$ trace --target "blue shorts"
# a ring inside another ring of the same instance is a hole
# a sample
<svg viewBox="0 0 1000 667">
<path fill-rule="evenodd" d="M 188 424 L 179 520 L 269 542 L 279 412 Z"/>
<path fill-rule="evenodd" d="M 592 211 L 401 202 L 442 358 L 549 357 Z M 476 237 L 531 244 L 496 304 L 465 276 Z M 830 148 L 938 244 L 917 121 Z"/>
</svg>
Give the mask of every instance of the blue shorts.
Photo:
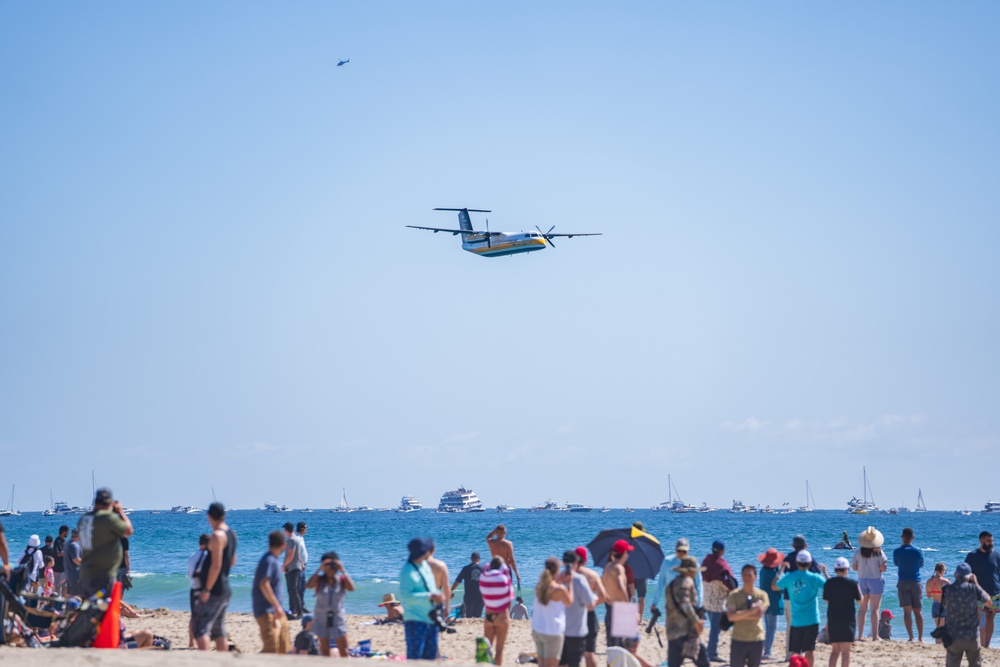
<svg viewBox="0 0 1000 667">
<path fill-rule="evenodd" d="M 881 595 L 884 593 L 885 583 L 883 578 L 859 578 L 858 581 L 861 592 L 864 595 Z"/>
<path fill-rule="evenodd" d="M 945 610 L 943 610 L 939 601 L 933 601 L 932 604 L 931 616 L 935 619 L 940 618 L 945 618 Z"/>
</svg>

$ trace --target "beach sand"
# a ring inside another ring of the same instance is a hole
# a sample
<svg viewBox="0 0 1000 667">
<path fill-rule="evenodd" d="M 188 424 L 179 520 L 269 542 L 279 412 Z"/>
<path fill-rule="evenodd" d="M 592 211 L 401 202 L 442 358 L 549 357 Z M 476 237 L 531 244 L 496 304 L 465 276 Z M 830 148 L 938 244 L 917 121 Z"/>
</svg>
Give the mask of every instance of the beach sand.
<svg viewBox="0 0 1000 667">
<path fill-rule="evenodd" d="M 159 609 L 142 611 L 141 618 L 127 621 L 128 629 L 146 628 L 173 641 L 174 651 L 117 651 L 86 649 L 57 649 L 49 650 L 0 647 L 0 663 L 14 665 L 106 665 L 110 667 L 125 667 L 137 664 L 188 664 L 209 665 L 238 659 L 244 667 L 272 664 L 275 657 L 258 654 L 262 646 L 255 621 L 249 614 L 229 614 L 226 619 L 230 637 L 243 653 L 222 655 L 186 650 L 188 613 Z M 917 645 L 899 641 L 854 643 L 850 663 L 857 667 L 938 666 L 944 664 L 944 648 L 931 644 Z M 380 626 L 369 625 L 373 617 L 349 616 L 349 639 L 351 646 L 370 638 L 373 652 L 405 654 L 405 643 L 402 625 Z M 482 635 L 482 621 L 462 620 L 455 625 L 457 633 L 442 635 L 441 653 L 454 664 L 474 664 L 475 638 Z M 534 651 L 529 621 L 513 622 L 505 650 L 504 664 L 513 666 L 519 653 Z M 666 657 L 665 649 L 660 648 L 655 636 L 644 634 L 638 651 L 650 664 L 659 665 Z M 1000 649 L 990 649 L 984 654 L 983 665 L 1000 665 Z M 816 665 L 826 666 L 830 648 L 819 645 L 816 654 Z M 729 633 L 723 633 L 720 643 L 720 656 L 729 656 Z M 784 655 L 783 633 L 779 632 L 775 645 L 775 655 Z M 603 625 L 598 647 L 598 664 L 604 664 Z M 282 660 L 312 660 L 316 657 L 282 656 Z M 300 621 L 291 621 L 292 637 L 301 629 Z M 661 626 L 659 632 L 666 642 Z M 772 664 L 788 664 L 780 661 Z"/>
</svg>

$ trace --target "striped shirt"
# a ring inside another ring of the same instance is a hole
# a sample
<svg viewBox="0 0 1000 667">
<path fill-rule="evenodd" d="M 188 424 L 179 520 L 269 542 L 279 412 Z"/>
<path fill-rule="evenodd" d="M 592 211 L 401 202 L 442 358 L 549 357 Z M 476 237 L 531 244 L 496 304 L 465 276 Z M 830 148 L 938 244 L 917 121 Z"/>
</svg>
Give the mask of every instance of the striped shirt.
<svg viewBox="0 0 1000 667">
<path fill-rule="evenodd" d="M 498 570 L 487 570 L 480 576 L 479 586 L 487 613 L 507 612 L 514 597 L 514 593 L 508 568 L 505 566 Z"/>
</svg>

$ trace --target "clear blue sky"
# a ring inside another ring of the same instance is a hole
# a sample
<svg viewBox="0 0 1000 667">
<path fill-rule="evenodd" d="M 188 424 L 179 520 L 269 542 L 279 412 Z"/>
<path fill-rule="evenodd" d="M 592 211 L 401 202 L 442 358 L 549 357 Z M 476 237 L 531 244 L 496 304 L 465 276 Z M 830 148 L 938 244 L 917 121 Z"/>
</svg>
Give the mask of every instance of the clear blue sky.
<svg viewBox="0 0 1000 667">
<path fill-rule="evenodd" d="M 668 472 L 688 502 L 801 503 L 807 477 L 821 506 L 838 507 L 861 490 L 861 467 L 867 464 L 878 503 L 913 505 L 920 486 L 931 508 L 977 507 L 998 494 L 1000 341 L 998 183 L 1000 172 L 1000 8 L 994 3 L 560 3 L 105 2 L 96 4 L 4 3 L 0 12 L 0 498 L 16 480 L 20 509 L 47 507 L 50 491 L 73 504 L 89 503 L 91 469 L 130 506 L 206 505 L 212 493 L 240 508 L 275 500 L 295 506 L 332 507 L 345 486 L 351 503 L 394 505 L 405 491 L 430 504 L 463 482 L 489 503 L 534 504 L 548 499 L 644 507 L 665 499 Z M 491 228 L 604 232 L 523 257 L 482 259 L 460 251 L 457 238 L 404 229 L 404 225 L 453 225 L 435 206 L 491 208 Z"/>
</svg>

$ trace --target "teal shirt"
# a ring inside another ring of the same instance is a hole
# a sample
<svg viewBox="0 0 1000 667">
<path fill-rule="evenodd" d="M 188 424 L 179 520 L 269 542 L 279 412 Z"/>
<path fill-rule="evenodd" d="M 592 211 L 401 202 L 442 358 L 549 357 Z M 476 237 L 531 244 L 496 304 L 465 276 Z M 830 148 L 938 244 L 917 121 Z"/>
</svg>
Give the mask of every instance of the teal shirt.
<svg viewBox="0 0 1000 667">
<path fill-rule="evenodd" d="M 792 627 L 804 627 L 812 625 L 818 625 L 820 621 L 819 605 L 818 601 L 826 581 L 822 575 L 806 570 L 797 570 L 777 580 L 777 588 L 789 591 Z"/>
<path fill-rule="evenodd" d="M 404 566 L 400 575 L 400 601 L 404 608 L 404 617 L 406 621 L 413 621 L 431 624 L 429 616 L 435 604 L 430 599 L 430 595 L 442 592 L 436 587 L 434 574 L 426 560 L 417 566 L 408 561 Z"/>
</svg>

